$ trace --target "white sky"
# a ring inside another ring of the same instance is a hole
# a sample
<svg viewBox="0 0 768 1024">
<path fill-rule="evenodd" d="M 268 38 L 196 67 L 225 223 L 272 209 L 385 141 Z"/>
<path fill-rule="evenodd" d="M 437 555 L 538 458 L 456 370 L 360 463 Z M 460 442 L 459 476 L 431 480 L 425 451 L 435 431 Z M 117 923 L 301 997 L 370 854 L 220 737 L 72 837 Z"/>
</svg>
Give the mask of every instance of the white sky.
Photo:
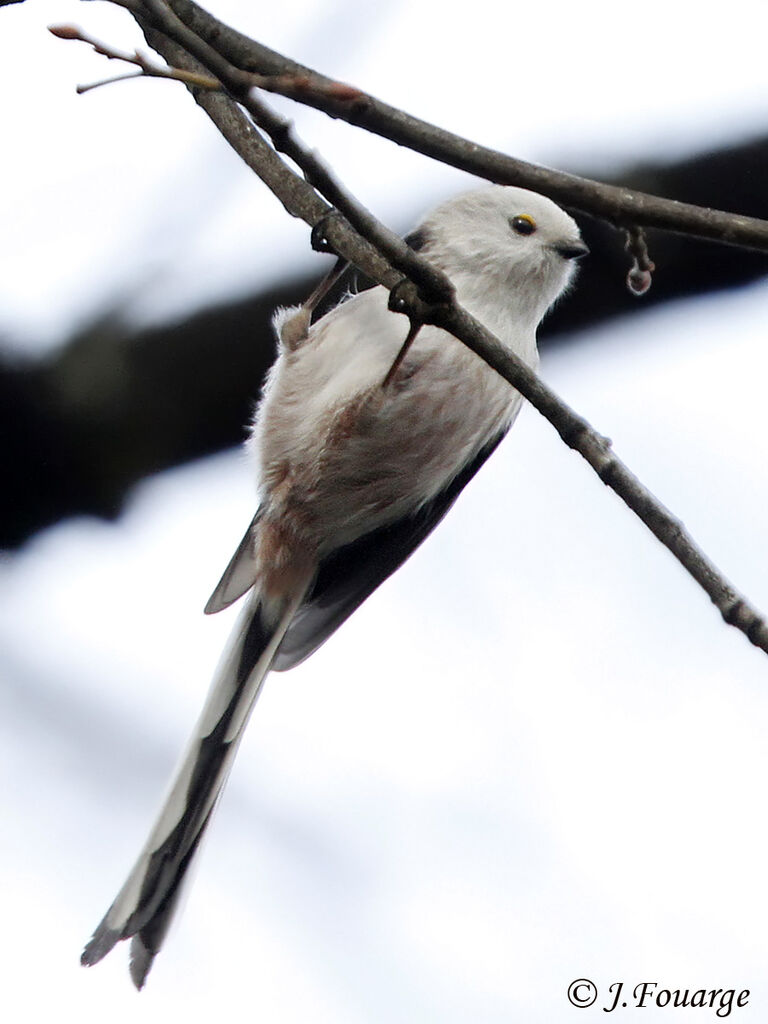
<svg viewBox="0 0 768 1024">
<path fill-rule="evenodd" d="M 674 562 L 535 413 L 529 411 L 425 547 L 306 665 L 268 681 L 197 874 L 187 909 L 140 998 L 129 988 L 124 947 L 87 973 L 76 958 L 133 860 L 233 619 L 199 612 L 252 512 L 252 487 L 240 455 L 224 455 L 147 482 L 116 525 L 77 520 L 48 531 L 0 567 L 0 645 L 3 800 L 1 961 L 8 1019 L 198 1020 L 232 1011 L 271 1024 L 350 1021 L 542 1022 L 601 1019 L 609 983 L 752 989 L 736 1021 L 765 1021 L 765 725 L 768 720 L 768 662 L 726 626 Z M 153 281 L 153 295 L 135 313 L 147 317 L 271 276 L 298 259 L 312 266 L 306 234 L 245 174 L 178 89 L 164 83 L 130 83 L 77 98 L 72 86 L 114 71 L 78 46 L 46 38 L 45 23 L 72 20 L 119 46 L 133 45 L 127 17 L 105 5 L 36 2 L 0 10 L 6 104 L 0 323 L 20 331 L 16 346 L 50 345 L 104 296 Z M 461 24 L 431 2 L 384 3 L 373 16 L 350 3 L 272 5 L 268 11 L 232 1 L 209 7 L 270 44 L 464 134 L 529 158 L 591 166 L 690 150 L 764 129 L 766 4 L 734 2 L 714 19 L 698 5 L 647 2 L 642 9 L 593 2 L 528 9 L 477 1 Z M 764 510 L 768 505 L 764 409 L 766 283 L 731 294 L 654 310 L 547 357 L 542 372 L 561 394 L 592 421 L 754 603 L 768 609 Z M 296 116 L 302 132 L 359 194 L 398 227 L 467 179 L 312 113 Z M 594 1008 L 576 1012 L 564 997 L 570 980 L 592 977 L 602 992 Z M 646 1008 L 644 1021 L 672 1017 Z"/>
</svg>

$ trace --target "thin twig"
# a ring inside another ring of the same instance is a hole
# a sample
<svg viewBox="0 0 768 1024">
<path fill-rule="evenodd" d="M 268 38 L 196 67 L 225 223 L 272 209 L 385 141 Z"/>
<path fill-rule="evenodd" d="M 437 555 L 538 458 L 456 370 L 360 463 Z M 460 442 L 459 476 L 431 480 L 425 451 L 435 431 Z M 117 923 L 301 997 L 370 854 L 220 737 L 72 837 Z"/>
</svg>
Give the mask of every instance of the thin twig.
<svg viewBox="0 0 768 1024">
<path fill-rule="evenodd" d="M 547 418 L 568 445 L 581 454 L 607 486 L 615 491 L 677 559 L 706 592 L 726 622 L 741 630 L 754 645 L 768 653 L 768 624 L 732 586 L 689 536 L 682 523 L 658 502 L 612 451 L 610 444 L 568 406 L 516 356 L 505 349 L 489 331 L 456 303 L 455 298 L 427 303 L 415 283 L 401 281 L 392 297 L 390 307 L 406 314 L 413 323 L 431 323 L 453 334 L 507 380 Z M 220 119 L 224 135 L 268 183 L 274 183 L 276 193 L 288 210 L 313 225 L 327 216 L 328 210 L 308 183 L 292 172 L 264 142 L 232 102 L 220 94 L 200 93 L 195 96 L 217 125 Z M 392 291 L 396 272 L 381 258 L 370 260 L 370 244 L 363 243 L 360 264 L 354 253 L 362 241 L 341 216 L 328 221 L 324 229 L 330 243 L 343 255 Z M 333 204 L 352 222 L 358 215 L 359 204 L 333 179 Z M 377 246 L 380 236 L 386 249 L 390 232 L 366 211 L 367 238 Z M 294 151 L 300 158 L 300 165 L 314 181 L 330 172 L 318 175 L 314 156 L 300 144 Z M 151 37 L 149 41 L 165 55 L 171 46 L 174 64 L 186 58 L 166 39 Z M 218 58 L 209 69 L 227 88 L 229 74 Z M 143 0 L 153 8 L 155 25 L 165 6 L 160 0 Z M 195 58 L 205 65 L 206 47 L 196 47 Z M 411 263 L 429 265 L 416 253 L 411 251 Z M 172 22 L 166 34 L 175 38 L 178 29 Z M 259 116 L 273 113 L 263 104 L 259 104 Z"/>
<path fill-rule="evenodd" d="M 61 39 L 80 41 L 89 44 L 99 55 L 137 65 L 141 72 L 108 79 L 86 86 L 78 86 L 77 91 L 82 94 L 94 88 L 141 74 L 147 77 L 173 79 L 190 85 L 213 90 L 221 89 L 221 83 L 215 78 L 170 67 L 162 67 L 151 62 L 138 51 L 132 53 L 117 50 L 89 36 L 76 26 L 69 24 L 56 24 L 48 27 L 51 33 Z M 317 88 L 305 74 L 264 75 L 254 72 L 243 72 L 235 71 L 242 85 L 247 88 L 260 88 L 279 94 L 301 95 L 305 91 L 325 93 L 328 97 L 348 101 L 360 94 L 357 89 L 344 83 L 329 80 Z M 125 8 L 138 17 L 144 13 L 141 0 L 111 0 L 116 4 Z"/>
<path fill-rule="evenodd" d="M 109 85 L 128 80 L 147 76 L 143 70 L 136 70 L 136 71 L 119 74 L 102 79 L 92 83 L 84 84 L 78 84 L 76 87 L 77 94 L 82 95 L 104 86 Z"/>
<path fill-rule="evenodd" d="M 221 90 L 221 83 L 213 77 L 182 69 L 158 65 L 137 50 L 132 52 L 120 51 L 90 36 L 78 27 L 70 24 L 57 24 L 48 27 L 49 32 L 60 39 L 83 42 L 91 46 L 96 53 L 110 60 L 116 60 L 133 65 L 139 70 L 114 76 L 86 85 L 78 85 L 76 89 L 78 94 L 83 94 L 105 85 L 138 77 L 160 78 L 174 80 L 200 88 L 215 90 Z"/>
</svg>

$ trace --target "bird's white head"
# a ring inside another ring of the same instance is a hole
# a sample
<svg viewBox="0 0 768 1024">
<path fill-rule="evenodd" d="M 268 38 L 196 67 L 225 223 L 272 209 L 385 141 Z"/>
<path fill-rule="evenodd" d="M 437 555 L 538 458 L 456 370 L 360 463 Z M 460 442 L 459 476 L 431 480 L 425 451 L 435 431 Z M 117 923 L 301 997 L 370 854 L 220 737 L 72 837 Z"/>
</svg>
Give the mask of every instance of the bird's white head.
<svg viewBox="0 0 768 1024">
<path fill-rule="evenodd" d="M 573 277 L 575 260 L 588 252 L 575 221 L 549 198 L 531 191 L 511 186 L 490 186 L 459 195 L 435 208 L 407 238 L 410 245 L 447 273 L 456 286 L 459 301 L 483 320 L 483 313 L 503 306 L 525 320 L 534 330 L 548 309 L 567 288 Z"/>
</svg>

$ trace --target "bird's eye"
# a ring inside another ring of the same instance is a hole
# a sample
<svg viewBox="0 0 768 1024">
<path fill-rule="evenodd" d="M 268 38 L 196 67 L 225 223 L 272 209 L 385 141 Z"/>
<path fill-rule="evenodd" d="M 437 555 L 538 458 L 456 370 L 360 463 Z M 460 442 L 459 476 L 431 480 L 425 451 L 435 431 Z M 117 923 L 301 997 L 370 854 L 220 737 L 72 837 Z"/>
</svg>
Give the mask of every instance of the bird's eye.
<svg viewBox="0 0 768 1024">
<path fill-rule="evenodd" d="M 529 235 L 535 232 L 537 227 L 535 220 L 526 214 L 516 216 L 510 220 L 510 224 L 515 232 L 522 235 Z"/>
</svg>

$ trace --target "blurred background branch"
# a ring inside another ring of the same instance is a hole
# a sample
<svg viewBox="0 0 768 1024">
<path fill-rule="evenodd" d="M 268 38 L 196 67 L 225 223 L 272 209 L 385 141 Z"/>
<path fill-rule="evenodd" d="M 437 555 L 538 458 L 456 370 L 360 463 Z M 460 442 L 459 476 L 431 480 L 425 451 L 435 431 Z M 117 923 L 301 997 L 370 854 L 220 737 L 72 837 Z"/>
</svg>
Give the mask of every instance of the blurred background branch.
<svg viewBox="0 0 768 1024">
<path fill-rule="evenodd" d="M 301 274 L 237 300 L 221 303 L 174 322 L 137 328 L 122 307 L 107 308 L 49 357 L 34 361 L 6 357 L 0 369 L 0 429 L 6 438 L 5 473 L 13 504 L 6 504 L 0 527 L 0 546 L 16 547 L 38 530 L 70 515 L 89 514 L 110 518 L 119 514 L 129 488 L 147 475 L 239 443 L 275 348 L 269 321 L 276 306 L 298 303 L 306 297 L 325 266 L 318 261 L 318 275 Z M 731 207 L 751 216 L 768 218 L 768 190 L 758 169 L 768 162 L 768 138 L 760 139 L 675 162 L 640 165 L 614 176 L 617 182 L 702 206 Z M 608 319 L 630 316 L 642 307 L 625 286 L 628 259 L 619 236 L 606 223 L 579 216 L 592 256 L 582 268 L 578 288 L 561 303 L 541 329 L 542 347 L 579 341 L 576 332 Z M 652 289 L 641 301 L 646 306 L 749 283 L 768 271 L 766 255 L 649 229 L 648 246 L 657 269 Z"/>
</svg>

